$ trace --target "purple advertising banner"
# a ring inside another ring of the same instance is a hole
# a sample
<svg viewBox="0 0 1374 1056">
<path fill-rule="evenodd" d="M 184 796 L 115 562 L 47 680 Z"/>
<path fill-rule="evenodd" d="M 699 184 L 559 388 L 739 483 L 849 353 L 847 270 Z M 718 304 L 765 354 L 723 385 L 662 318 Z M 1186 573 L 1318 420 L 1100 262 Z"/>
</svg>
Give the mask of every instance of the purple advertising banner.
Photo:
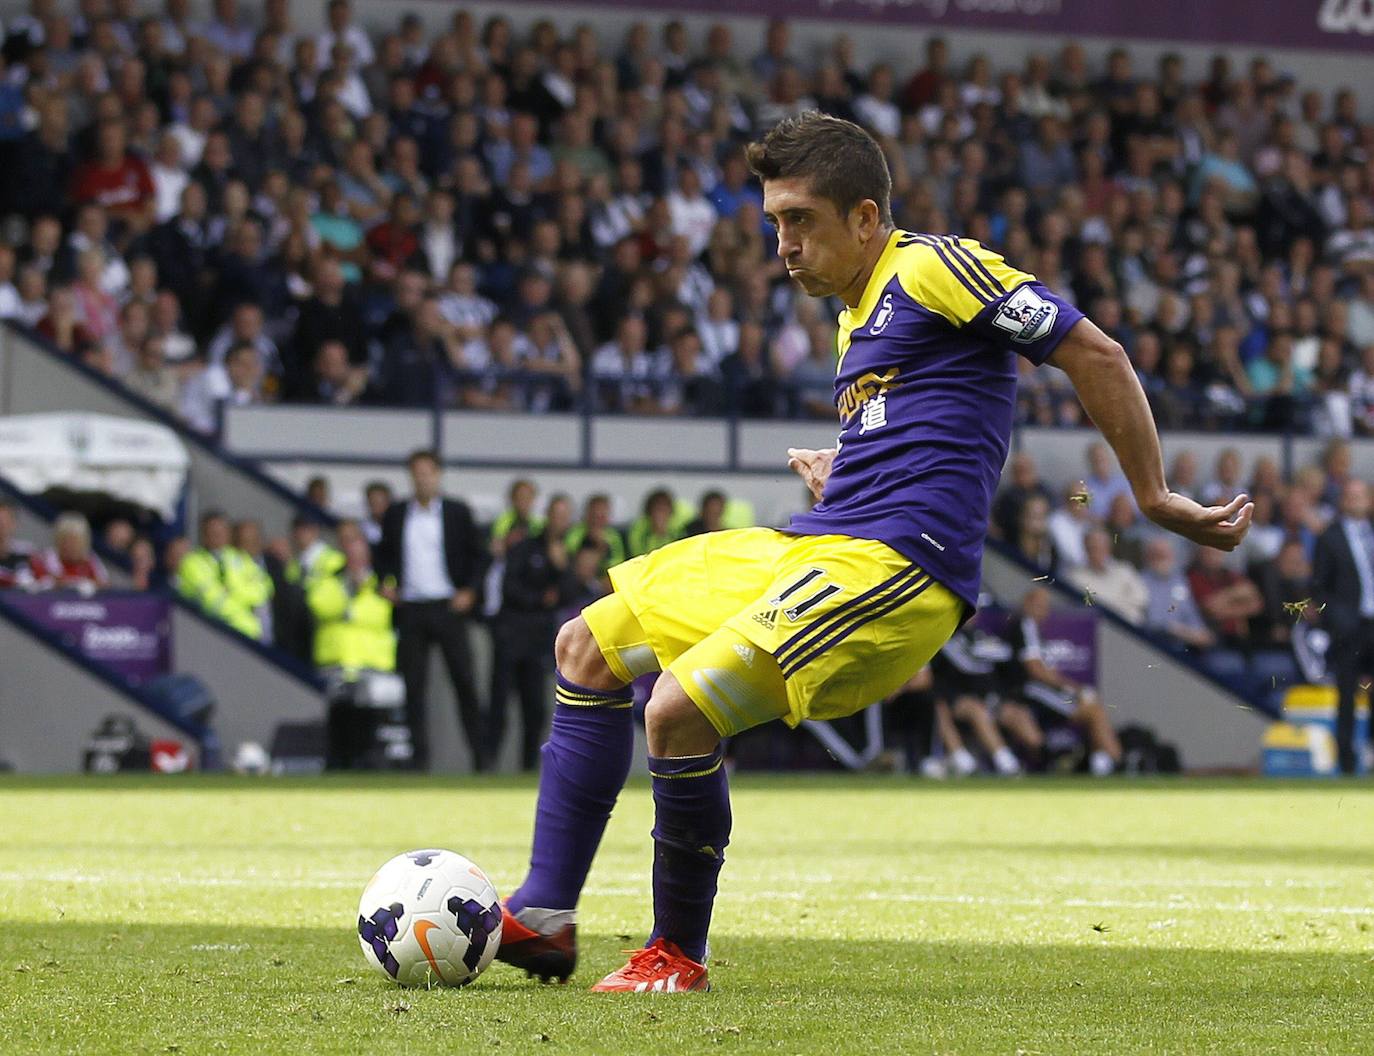
<svg viewBox="0 0 1374 1056">
<path fill-rule="evenodd" d="M 129 593 L 105 593 L 86 597 L 68 592 L 29 594 L 11 591 L 4 594 L 2 603 L 56 634 L 69 646 L 90 660 L 110 668 L 136 686 L 171 672 L 171 626 L 169 601 L 161 597 Z"/>
<path fill-rule="evenodd" d="M 1043 660 L 1054 670 L 1081 684 L 1097 686 L 1097 615 L 1089 611 L 1053 610 L 1040 626 L 1040 635 Z M 987 632 L 997 634 L 1002 632 L 1014 615 L 998 609 L 982 609 L 974 619 L 978 627 Z"/>
<path fill-rule="evenodd" d="M 822 19 L 850 22 L 901 25 L 936 31 L 961 28 L 1016 32 L 1038 32 L 1062 36 L 1098 36 L 1107 38 L 1362 51 L 1374 50 L 1374 0 L 1152 0 L 1146 4 L 1118 0 L 647 0 L 632 6 L 675 13 Z"/>
</svg>

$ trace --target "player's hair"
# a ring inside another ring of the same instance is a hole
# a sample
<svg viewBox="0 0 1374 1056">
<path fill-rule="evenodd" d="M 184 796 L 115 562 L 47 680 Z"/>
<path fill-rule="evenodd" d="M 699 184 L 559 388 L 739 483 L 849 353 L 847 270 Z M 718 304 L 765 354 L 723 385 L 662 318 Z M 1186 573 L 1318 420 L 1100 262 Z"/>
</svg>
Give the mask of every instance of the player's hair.
<svg viewBox="0 0 1374 1056">
<path fill-rule="evenodd" d="M 891 178 L 885 158 L 877 142 L 860 125 L 815 111 L 806 111 L 796 116 L 784 119 L 766 134 L 762 140 L 748 144 L 745 154 L 751 170 L 762 181 L 800 177 L 809 180 L 813 192 L 831 202 L 842 217 L 867 198 L 873 200 L 878 208 L 880 222 L 889 228 L 893 223 L 890 201 Z"/>
<path fill-rule="evenodd" d="M 413 468 L 416 463 L 422 461 L 427 461 L 433 464 L 437 468 L 441 468 L 442 464 L 441 460 L 437 452 L 432 449 L 417 449 L 410 454 L 407 459 L 407 468 Z"/>
</svg>

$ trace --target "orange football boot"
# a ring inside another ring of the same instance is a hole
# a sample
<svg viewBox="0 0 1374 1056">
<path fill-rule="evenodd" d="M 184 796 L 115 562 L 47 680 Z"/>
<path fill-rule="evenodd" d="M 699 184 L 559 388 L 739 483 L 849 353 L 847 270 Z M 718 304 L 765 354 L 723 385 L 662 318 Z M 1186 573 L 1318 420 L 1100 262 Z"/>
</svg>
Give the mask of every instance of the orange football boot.
<svg viewBox="0 0 1374 1056">
<path fill-rule="evenodd" d="M 575 924 L 569 923 L 550 934 L 543 934 L 528 927 L 509 911 L 506 900 L 502 900 L 502 939 L 496 954 L 496 959 L 523 970 L 529 975 L 545 982 L 555 981 L 566 982 L 574 970 L 577 958 Z"/>
<path fill-rule="evenodd" d="M 706 966 L 688 958 L 675 944 L 661 937 L 647 947 L 631 952 L 626 966 L 608 975 L 591 989 L 600 992 L 670 993 L 692 991 L 705 991 L 710 989 Z"/>
</svg>

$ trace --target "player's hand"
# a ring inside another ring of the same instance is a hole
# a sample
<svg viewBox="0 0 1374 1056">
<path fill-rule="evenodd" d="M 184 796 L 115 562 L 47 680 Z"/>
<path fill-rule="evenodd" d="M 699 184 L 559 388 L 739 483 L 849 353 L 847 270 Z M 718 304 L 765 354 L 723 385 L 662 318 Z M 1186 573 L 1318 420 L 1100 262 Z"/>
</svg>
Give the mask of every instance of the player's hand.
<svg viewBox="0 0 1374 1056">
<path fill-rule="evenodd" d="M 1245 538 L 1253 513 L 1253 503 L 1243 493 L 1224 506 L 1205 507 L 1181 494 L 1170 492 L 1164 502 L 1154 508 L 1143 512 L 1156 524 L 1198 544 L 1230 552 Z"/>
<path fill-rule="evenodd" d="M 825 484 L 829 478 L 834 460 L 838 452 L 835 448 L 821 450 L 788 448 L 788 467 L 799 474 L 815 499 L 820 501 Z"/>
</svg>

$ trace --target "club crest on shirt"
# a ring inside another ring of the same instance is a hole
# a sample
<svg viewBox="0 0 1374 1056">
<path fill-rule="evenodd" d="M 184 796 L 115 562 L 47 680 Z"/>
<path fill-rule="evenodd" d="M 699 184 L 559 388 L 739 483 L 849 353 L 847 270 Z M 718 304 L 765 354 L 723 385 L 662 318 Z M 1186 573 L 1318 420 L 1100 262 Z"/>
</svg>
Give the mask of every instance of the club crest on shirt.
<svg viewBox="0 0 1374 1056">
<path fill-rule="evenodd" d="M 869 331 L 872 336 L 877 336 L 883 332 L 891 320 L 894 314 L 892 293 L 887 293 L 883 298 Z"/>
<path fill-rule="evenodd" d="M 1032 343 L 1046 336 L 1052 327 L 1057 316 L 1057 306 L 1041 297 L 1028 286 L 1023 286 L 1011 294 L 997 309 L 991 320 L 994 325 L 1010 334 L 1013 341 L 1021 343 Z"/>
</svg>

